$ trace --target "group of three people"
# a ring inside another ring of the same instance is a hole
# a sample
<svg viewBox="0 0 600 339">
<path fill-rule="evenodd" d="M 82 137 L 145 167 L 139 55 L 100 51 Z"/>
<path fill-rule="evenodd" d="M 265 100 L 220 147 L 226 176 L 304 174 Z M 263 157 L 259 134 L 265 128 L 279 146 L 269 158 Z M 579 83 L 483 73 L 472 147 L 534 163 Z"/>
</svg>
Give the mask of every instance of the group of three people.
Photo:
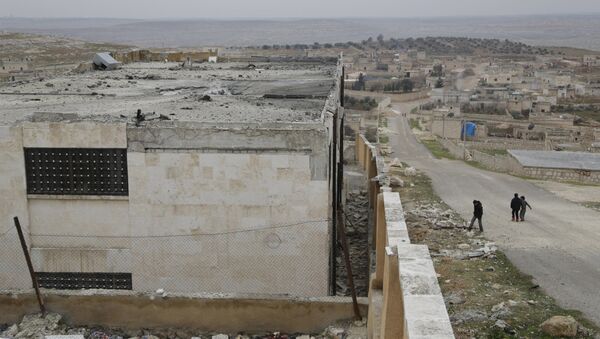
<svg viewBox="0 0 600 339">
<path fill-rule="evenodd" d="M 531 205 L 526 201 L 525 196 L 519 197 L 519 193 L 515 193 L 510 205 L 512 212 L 512 221 L 516 222 L 521 221 L 525 221 L 525 216 L 527 208 L 532 209 Z M 477 220 L 479 226 L 480 232 L 483 232 L 482 220 L 483 212 L 483 206 L 481 202 L 477 200 L 473 200 L 474 209 L 473 216 L 469 226 L 468 231 L 472 229 L 475 221 Z"/>
</svg>

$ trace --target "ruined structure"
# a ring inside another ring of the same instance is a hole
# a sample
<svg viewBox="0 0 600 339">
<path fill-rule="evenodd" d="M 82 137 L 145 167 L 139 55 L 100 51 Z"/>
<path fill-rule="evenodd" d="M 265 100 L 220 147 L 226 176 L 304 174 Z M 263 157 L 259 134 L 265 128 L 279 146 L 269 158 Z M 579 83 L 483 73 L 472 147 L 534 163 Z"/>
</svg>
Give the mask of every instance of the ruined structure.
<svg viewBox="0 0 600 339">
<path fill-rule="evenodd" d="M 11 87 L 9 93 L 3 93 L 0 108 L 0 221 L 0 257 L 0 288 L 21 289 L 31 285 L 11 219 L 17 215 L 24 227 L 36 272 L 43 287 L 131 289 L 135 291 L 219 292 L 285 294 L 308 296 L 327 296 L 331 284 L 330 269 L 332 234 L 332 196 L 336 189 L 338 123 L 343 113 L 339 105 L 341 73 L 336 64 L 272 63 L 250 67 L 244 63 L 214 64 L 184 68 L 174 63 L 130 63 L 115 71 L 70 75 Z"/>
</svg>

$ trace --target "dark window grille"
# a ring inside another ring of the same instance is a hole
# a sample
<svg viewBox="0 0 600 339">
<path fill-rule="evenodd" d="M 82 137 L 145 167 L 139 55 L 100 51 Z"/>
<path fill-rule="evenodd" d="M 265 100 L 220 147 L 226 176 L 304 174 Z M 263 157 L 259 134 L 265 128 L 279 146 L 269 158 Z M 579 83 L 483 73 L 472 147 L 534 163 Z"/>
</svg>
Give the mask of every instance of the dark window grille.
<svg viewBox="0 0 600 339">
<path fill-rule="evenodd" d="M 70 148 L 26 148 L 25 153 L 27 188 L 28 194 L 71 195 L 115 195 L 124 196 L 128 195 L 127 149 L 92 149 Z"/>
<path fill-rule="evenodd" d="M 68 272 L 36 272 L 39 287 L 51 289 L 104 289 L 127 290 L 132 290 L 132 273 L 90 273 Z"/>
</svg>

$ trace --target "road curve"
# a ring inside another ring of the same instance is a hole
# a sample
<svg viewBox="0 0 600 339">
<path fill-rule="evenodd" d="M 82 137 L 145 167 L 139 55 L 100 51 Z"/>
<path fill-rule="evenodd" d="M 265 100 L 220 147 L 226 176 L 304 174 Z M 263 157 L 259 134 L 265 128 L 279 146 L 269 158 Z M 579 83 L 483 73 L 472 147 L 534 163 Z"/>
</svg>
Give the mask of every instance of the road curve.
<svg viewBox="0 0 600 339">
<path fill-rule="evenodd" d="M 482 170 L 456 160 L 434 159 L 425 147 L 416 140 L 405 117 L 399 116 L 388 118 L 388 128 L 398 133 L 390 136 L 390 144 L 396 157 L 425 172 L 431 179 L 436 193 L 450 206 L 469 221 L 472 214 L 472 200 L 481 200 L 484 206 L 484 229 L 487 238 L 496 242 L 509 258 L 521 271 L 534 277 L 539 285 L 563 307 L 582 311 L 587 318 L 600 325 L 600 213 L 563 199 L 523 179 L 504 174 Z M 522 223 L 511 222 L 509 203 L 515 192 L 526 196 L 533 209 L 527 213 L 526 221 Z M 410 103 L 393 107 L 397 112 L 409 112 Z"/>
</svg>

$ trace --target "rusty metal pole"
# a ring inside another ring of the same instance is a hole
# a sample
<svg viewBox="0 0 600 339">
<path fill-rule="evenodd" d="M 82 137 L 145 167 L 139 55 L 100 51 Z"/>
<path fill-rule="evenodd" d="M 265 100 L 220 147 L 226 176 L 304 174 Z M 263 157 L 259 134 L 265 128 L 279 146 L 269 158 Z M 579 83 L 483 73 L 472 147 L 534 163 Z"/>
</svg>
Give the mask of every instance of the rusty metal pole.
<svg viewBox="0 0 600 339">
<path fill-rule="evenodd" d="M 28 249 L 22 230 L 18 217 L 14 217 L 14 223 L 17 230 L 20 241 L 28 267 L 37 298 L 41 313 L 44 315 L 46 314 L 46 311 L 44 303 L 40 293 L 37 278 L 34 271 Z"/>
<path fill-rule="evenodd" d="M 340 237 L 342 248 L 344 255 L 345 263 L 347 274 L 348 282 L 351 292 L 354 313 L 357 320 L 361 320 L 362 319 L 357 299 L 357 295 L 354 283 L 354 279 L 352 271 L 351 263 L 349 255 L 348 245 L 346 235 L 344 218 L 342 218 L 343 211 L 339 211 L 338 222 L 338 234 Z"/>
</svg>

